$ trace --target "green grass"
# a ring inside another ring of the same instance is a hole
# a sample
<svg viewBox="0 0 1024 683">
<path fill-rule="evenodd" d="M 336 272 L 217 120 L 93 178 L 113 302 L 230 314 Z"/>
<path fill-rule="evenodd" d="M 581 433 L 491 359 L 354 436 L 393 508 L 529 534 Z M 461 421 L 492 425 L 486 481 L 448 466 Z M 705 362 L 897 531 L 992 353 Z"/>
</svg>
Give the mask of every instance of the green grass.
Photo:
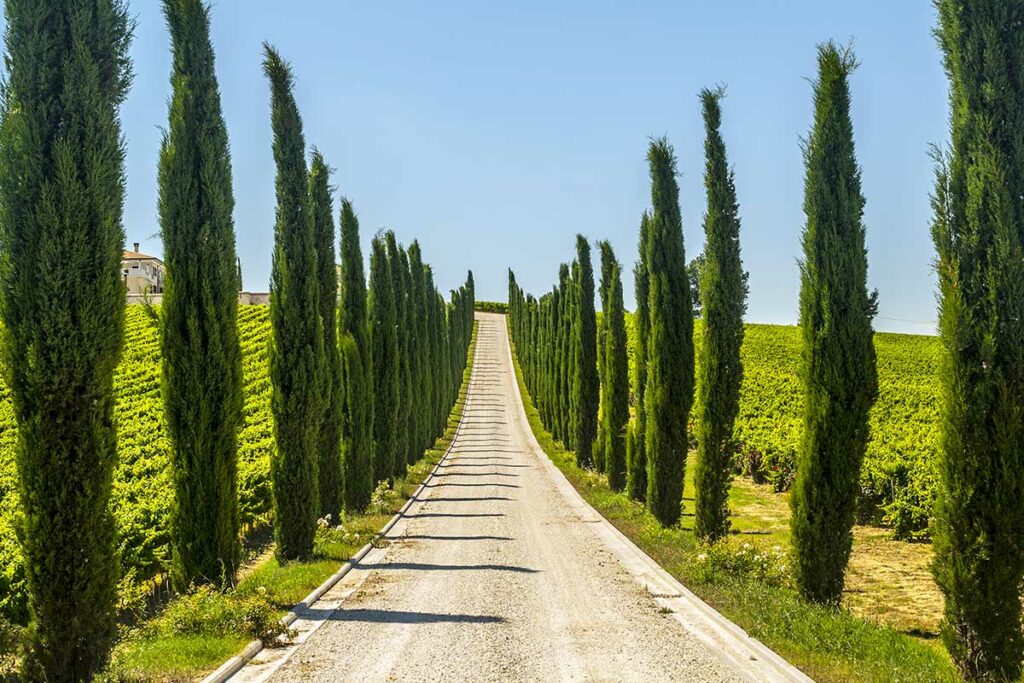
<svg viewBox="0 0 1024 683">
<path fill-rule="evenodd" d="M 243 577 L 235 589 L 226 593 L 182 596 L 171 601 L 160 614 L 126 633 L 114 650 L 110 667 L 104 678 L 112 682 L 152 681 L 170 683 L 195 680 L 214 670 L 261 632 L 274 636 L 277 632 L 264 630 L 268 623 L 274 622 L 332 575 L 378 533 L 414 493 L 447 451 L 462 417 L 475 350 L 476 332 L 475 328 L 460 394 L 450 413 L 445 433 L 392 489 L 378 487 L 367 513 L 347 515 L 340 526 L 318 532 L 314 557 L 309 561 L 281 563 L 273 555 L 264 554 L 256 564 L 243 570 Z"/>
<path fill-rule="evenodd" d="M 754 486 L 739 488 L 731 499 L 731 508 L 755 511 L 733 519 L 738 535 L 714 551 L 697 543 L 689 527 L 691 517 L 685 517 L 682 526 L 664 530 L 644 507 L 611 490 L 602 476 L 576 467 L 574 456 L 557 443 L 543 426 L 525 386 L 517 359 L 515 369 L 531 428 L 544 451 L 581 494 L 598 511 L 658 563 L 709 604 L 820 683 L 847 681 L 955 683 L 959 679 L 942 648 L 841 610 L 829 609 L 804 603 L 786 581 L 777 582 L 758 578 L 758 571 L 746 571 L 743 558 L 762 553 L 756 549 L 770 543 L 785 549 L 789 531 L 779 521 L 779 500 L 760 495 Z M 777 578 L 785 567 L 774 567 L 769 576 Z M 754 551 L 743 550 L 749 538 Z"/>
</svg>

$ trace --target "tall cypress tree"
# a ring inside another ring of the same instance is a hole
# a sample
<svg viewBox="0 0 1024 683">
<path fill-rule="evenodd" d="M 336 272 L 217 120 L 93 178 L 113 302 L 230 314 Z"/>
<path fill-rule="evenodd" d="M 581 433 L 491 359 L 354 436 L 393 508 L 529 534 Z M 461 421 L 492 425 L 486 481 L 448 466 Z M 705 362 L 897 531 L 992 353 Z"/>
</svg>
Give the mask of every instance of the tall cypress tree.
<svg viewBox="0 0 1024 683">
<path fill-rule="evenodd" d="M 679 205 L 674 150 L 665 138 L 651 142 L 648 155 L 652 185 L 652 207 L 646 256 L 648 261 L 650 323 L 647 352 L 646 417 L 647 505 L 657 520 L 665 527 L 674 526 L 680 518 L 687 449 L 687 422 L 693 399 L 694 376 L 693 322 Z"/>
<path fill-rule="evenodd" d="M 573 285 L 568 264 L 561 264 L 559 275 L 560 301 L 561 309 L 559 335 L 559 352 L 558 356 L 559 390 L 558 436 L 566 447 L 571 448 L 572 442 L 570 435 L 572 410 L 571 406 L 572 394 L 572 340 L 573 334 L 572 325 L 573 321 L 572 292 Z"/>
<path fill-rule="evenodd" d="M 341 257 L 340 300 L 338 311 L 338 324 L 344 386 L 342 412 L 342 443 L 345 505 L 348 510 L 363 511 L 370 502 L 373 489 L 373 386 L 372 353 L 369 330 L 366 280 L 359 234 L 359 223 L 350 201 L 342 198 L 340 224 L 341 240 L 340 251 Z"/>
<path fill-rule="evenodd" d="M 407 470 L 409 442 L 408 426 L 410 410 L 410 380 L 408 356 L 408 336 L 407 319 L 408 303 L 404 262 L 404 250 L 398 244 L 394 232 L 389 230 L 385 235 L 389 268 L 391 277 L 391 286 L 394 299 L 395 325 L 397 343 L 394 361 L 397 373 L 396 412 L 395 422 L 390 426 L 394 433 L 395 447 L 393 478 L 397 480 L 405 475 Z"/>
<path fill-rule="evenodd" d="M 29 632 L 29 677 L 58 681 L 88 679 L 105 663 L 114 631 L 114 610 L 118 572 L 114 522 L 109 505 L 116 452 L 112 378 L 122 349 L 125 296 L 120 274 L 123 243 L 124 156 L 118 111 L 132 79 L 128 53 L 132 23 L 120 0 L 94 0 L 83 9 L 79 4 L 6 0 L 6 78 L 3 90 L 3 120 L 0 136 L 0 312 L 3 322 L 3 353 L 18 426 L 17 466 L 22 510 L 21 540 L 33 625 Z"/>
<path fill-rule="evenodd" d="M 237 282 L 231 163 L 215 70 L 208 7 L 200 0 L 164 0 L 164 11 L 171 34 L 173 58 L 169 132 L 164 137 L 159 166 L 159 208 L 166 274 L 162 303 L 162 383 L 166 421 L 171 443 L 171 470 L 176 492 L 171 524 L 172 580 L 178 591 L 199 582 L 216 582 L 223 586 L 233 583 L 240 556 L 237 493 L 237 433 L 242 417 L 242 367 L 237 325 Z"/>
<path fill-rule="evenodd" d="M 791 524 L 796 582 L 805 599 L 837 605 L 842 595 L 845 569 L 852 545 L 852 533 L 861 464 L 868 440 L 868 413 L 878 392 L 871 322 L 875 305 L 866 288 L 867 266 L 860 172 L 855 158 L 848 78 L 856 65 L 853 54 L 828 42 L 818 48 L 819 76 L 814 85 L 815 122 L 805 147 L 804 254 L 801 266 L 800 323 L 803 342 L 801 375 L 804 393 L 803 432 L 797 459 L 797 474 L 791 498 Z"/>
<path fill-rule="evenodd" d="M 408 251 L 402 246 L 399 251 L 401 284 L 404 295 L 403 314 L 400 319 L 402 344 L 403 372 L 402 380 L 404 391 L 404 418 L 405 446 L 402 456 L 405 462 L 404 468 L 416 462 L 418 453 L 415 429 L 416 419 L 416 401 L 417 389 L 414 363 L 415 345 L 415 311 L 412 288 L 412 279 L 409 267 Z"/>
<path fill-rule="evenodd" d="M 443 403 L 443 396 L 444 392 L 442 371 L 445 357 L 443 339 L 443 304 L 437 291 L 434 281 L 432 268 L 425 264 L 424 271 L 428 301 L 427 313 L 428 325 L 428 339 L 430 346 L 430 355 L 431 361 L 429 365 L 432 375 L 430 401 L 431 436 L 435 438 L 442 433 L 447 416 L 444 412 Z"/>
<path fill-rule="evenodd" d="M 636 406 L 636 415 L 627 432 L 627 493 L 630 498 L 645 502 L 647 487 L 646 439 L 646 406 L 645 395 L 647 379 L 647 353 L 650 324 L 649 305 L 649 281 L 647 261 L 647 244 L 650 232 L 650 220 L 648 212 L 644 212 L 641 222 L 638 247 L 639 257 L 634 267 L 634 275 L 636 306 L 635 320 L 636 344 L 634 355 L 634 376 L 632 380 Z"/>
<path fill-rule="evenodd" d="M 616 264 L 614 253 L 610 242 L 604 240 L 599 243 L 601 266 L 601 273 L 599 289 L 602 313 L 598 327 L 597 342 L 598 375 L 600 386 L 600 408 L 598 414 L 598 426 L 594 458 L 595 468 L 599 472 L 604 472 L 607 455 L 605 451 L 608 440 L 604 431 L 606 421 L 604 412 L 607 406 L 605 391 L 609 381 L 606 377 L 606 365 L 608 320 L 611 272 Z"/>
<path fill-rule="evenodd" d="M 604 309 L 604 317 L 606 321 L 606 334 L 603 352 L 605 357 L 602 391 L 602 413 L 605 460 L 605 466 L 610 487 L 616 491 L 624 490 L 626 483 L 626 451 L 625 434 L 629 416 L 629 377 L 624 307 L 620 268 L 612 252 L 610 259 L 612 263 L 606 288 L 608 304 Z"/>
<path fill-rule="evenodd" d="M 337 335 L 338 275 L 334 244 L 336 237 L 330 181 L 330 170 L 320 152 L 314 151 L 310 169 L 309 185 L 310 207 L 315 239 L 320 316 L 323 338 L 324 366 L 320 384 L 324 410 L 318 441 L 318 455 L 320 515 L 338 520 L 344 501 L 344 482 L 341 457 L 343 393 L 341 358 Z"/>
<path fill-rule="evenodd" d="M 577 235 L 576 248 L 577 252 L 578 276 L 574 279 L 575 295 L 573 359 L 573 404 L 576 408 L 574 441 L 576 449 L 577 464 L 584 468 L 594 465 L 592 451 L 596 433 L 600 389 L 597 372 L 597 340 L 596 317 L 594 305 L 594 282 L 589 243 L 583 235 Z"/>
<path fill-rule="evenodd" d="M 952 151 L 939 164 L 933 229 L 940 289 L 939 329 L 945 352 L 942 368 L 941 444 L 938 469 L 940 485 L 934 525 L 935 577 L 945 596 L 944 639 L 956 665 L 967 680 L 1017 680 L 1021 674 L 1022 649 L 1020 587 L 1024 570 L 1024 548 L 1019 537 L 1024 526 L 1024 449 L 1024 224 L 1024 143 L 1021 138 L 1024 120 L 1024 4 L 997 0 L 940 0 L 938 37 L 950 83 Z"/>
<path fill-rule="evenodd" d="M 308 194 L 308 175 L 302 122 L 293 94 L 292 69 L 270 45 L 264 44 L 264 71 L 271 85 L 277 205 L 271 287 L 270 313 L 273 337 L 270 348 L 271 405 L 275 423 L 276 451 L 271 462 L 277 556 L 284 561 L 304 557 L 312 551 L 319 505 L 318 448 L 323 412 L 323 401 L 318 385 L 325 367 L 317 269 L 316 239 Z"/>
<path fill-rule="evenodd" d="M 740 386 L 743 374 L 740 351 L 744 333 L 743 316 L 745 312 L 747 288 L 740 253 L 738 208 L 733 174 L 728 165 L 725 146 L 720 133 L 722 89 L 712 90 L 705 89 L 700 93 L 706 130 L 705 151 L 706 156 L 705 177 L 707 207 L 704 223 L 705 239 L 704 260 L 700 272 L 704 329 L 699 350 L 698 405 L 700 409 L 697 439 L 697 457 L 694 470 L 695 498 L 694 533 L 699 538 L 713 542 L 727 534 L 729 529 L 728 494 L 732 465 L 733 427 L 738 411 Z"/>
<path fill-rule="evenodd" d="M 397 449 L 396 428 L 399 407 L 398 400 L 399 388 L 398 342 L 395 299 L 391 269 L 388 258 L 385 235 L 379 234 L 373 239 L 370 263 L 370 290 L 369 294 L 371 341 L 373 350 L 374 398 L 373 430 L 374 442 L 374 459 L 373 466 L 375 482 L 390 480 L 394 474 Z"/>
<path fill-rule="evenodd" d="M 431 377 L 430 370 L 429 345 L 427 341 L 427 307 L 429 303 L 425 273 L 423 265 L 421 247 L 415 239 L 408 250 L 411 285 L 410 293 L 413 313 L 412 323 L 414 339 L 412 343 L 413 357 L 414 416 L 411 422 L 411 429 L 414 435 L 414 459 L 418 460 L 424 451 L 432 445 L 428 418 Z"/>
</svg>

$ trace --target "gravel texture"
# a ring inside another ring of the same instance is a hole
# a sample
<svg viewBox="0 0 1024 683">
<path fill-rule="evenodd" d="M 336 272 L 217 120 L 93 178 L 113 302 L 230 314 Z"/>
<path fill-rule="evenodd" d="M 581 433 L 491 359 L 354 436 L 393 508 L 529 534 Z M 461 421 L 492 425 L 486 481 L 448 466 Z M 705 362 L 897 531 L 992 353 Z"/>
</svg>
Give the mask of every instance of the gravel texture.
<svg viewBox="0 0 1024 683">
<path fill-rule="evenodd" d="M 405 518 L 392 530 L 385 547 L 371 554 L 318 604 L 321 624 L 267 673 L 278 681 L 738 681 L 746 678 L 685 629 L 632 577 L 592 529 L 593 515 L 583 516 L 567 503 L 531 434 L 515 388 L 503 315 L 477 314 L 480 322 L 474 372 L 463 425 L 452 451 Z"/>
</svg>

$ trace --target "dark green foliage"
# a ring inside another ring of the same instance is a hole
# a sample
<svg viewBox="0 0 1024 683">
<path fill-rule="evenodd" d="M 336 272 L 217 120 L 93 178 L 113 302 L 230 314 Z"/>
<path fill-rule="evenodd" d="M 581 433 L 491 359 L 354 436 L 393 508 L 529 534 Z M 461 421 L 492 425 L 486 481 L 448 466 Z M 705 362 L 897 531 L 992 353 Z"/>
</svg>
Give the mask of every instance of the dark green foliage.
<svg viewBox="0 0 1024 683">
<path fill-rule="evenodd" d="M 398 244 L 393 231 L 387 231 L 385 236 L 392 291 L 394 299 L 397 343 L 395 362 L 398 380 L 396 398 L 396 417 L 391 426 L 395 440 L 393 479 L 403 478 L 407 470 L 410 435 L 408 431 L 411 409 L 411 381 L 409 357 L 408 299 L 407 290 L 408 279 L 407 270 L 407 257 L 404 251 Z"/>
<path fill-rule="evenodd" d="M 624 490 L 626 483 L 626 430 L 629 419 L 629 377 L 624 307 L 620 267 L 611 254 L 612 267 L 607 278 L 607 284 L 602 283 L 602 291 L 606 291 L 608 303 L 604 308 L 604 315 L 606 331 L 605 342 L 602 352 L 605 358 L 602 379 L 602 413 L 605 461 L 605 466 L 610 487 L 615 491 Z"/>
<path fill-rule="evenodd" d="M 369 302 L 374 381 L 373 386 L 374 408 L 373 420 L 374 454 L 373 466 L 375 482 L 388 481 L 393 476 L 398 443 L 396 426 L 399 414 L 400 366 L 394 284 L 386 246 L 386 236 L 379 234 L 373 239 L 370 263 L 370 281 Z"/>
<path fill-rule="evenodd" d="M 330 183 L 330 170 L 321 154 L 314 150 L 310 171 L 309 185 L 310 207 L 315 239 L 320 316 L 323 339 L 324 365 L 320 383 L 324 410 L 318 441 L 319 499 L 321 516 L 339 520 L 344 500 L 344 481 L 341 456 L 343 393 L 341 358 L 337 334 L 338 276 L 334 243 L 336 238 Z"/>
<path fill-rule="evenodd" d="M 572 403 L 576 411 L 574 419 L 575 434 L 573 439 L 576 449 L 577 464 L 584 468 L 593 465 L 592 450 L 596 435 L 600 388 L 597 365 L 597 340 L 596 317 L 594 305 L 594 281 L 590 255 L 590 246 L 584 235 L 577 235 L 577 275 L 573 282 L 575 290 L 574 298 L 573 353 L 573 386 Z"/>
<path fill-rule="evenodd" d="M 687 445 L 687 421 L 693 400 L 694 378 L 693 319 L 679 205 L 674 152 L 668 141 L 662 138 L 651 142 L 648 155 L 652 188 L 652 207 L 646 253 L 648 267 L 650 328 L 645 346 L 647 379 L 645 393 L 646 422 L 647 506 L 664 527 L 674 526 L 680 520 Z"/>
<path fill-rule="evenodd" d="M 407 251 L 408 261 L 410 310 L 407 332 L 409 337 L 410 353 L 411 396 L 412 406 L 409 423 L 410 442 L 409 455 L 409 465 L 414 464 L 431 444 L 433 437 L 428 420 L 430 388 L 433 379 L 428 357 L 429 347 L 426 342 L 428 321 L 426 309 L 429 304 L 426 289 L 426 281 L 420 245 L 414 240 Z"/>
<path fill-rule="evenodd" d="M 444 417 L 442 408 L 444 400 L 444 378 L 442 372 L 445 356 L 444 343 L 445 339 L 444 330 L 445 310 L 443 301 L 435 287 L 432 270 L 429 265 L 424 265 L 424 273 L 426 285 L 427 306 L 426 310 L 427 318 L 428 365 L 432 372 L 432 381 L 430 385 L 429 406 L 428 416 L 432 434 L 440 433 L 443 428 Z"/>
<path fill-rule="evenodd" d="M 213 582 L 225 587 L 233 583 L 240 556 L 237 481 L 237 435 L 242 417 L 242 367 L 237 325 L 238 277 L 232 212 L 234 207 L 230 154 L 214 65 L 208 6 L 200 0 L 164 0 L 164 11 L 172 38 L 173 60 L 169 131 L 164 137 L 159 166 L 159 208 L 166 274 L 162 303 L 162 382 L 166 423 L 171 444 L 171 470 L 176 493 L 172 516 L 172 579 L 177 591 L 196 583 Z"/>
<path fill-rule="evenodd" d="M 88 3 L 6 0 L 6 69 L 0 149 L 0 308 L 3 322 L 3 353 L 18 426 L 17 466 L 23 515 L 20 532 L 33 623 L 27 634 L 29 649 L 26 677 L 56 681 L 86 681 L 105 663 L 113 635 L 118 563 L 115 551 L 115 528 L 109 504 L 116 449 L 111 379 L 122 348 L 125 296 L 120 274 L 123 243 L 124 155 L 118 113 L 131 81 L 128 51 L 132 24 L 122 1 L 94 0 Z"/>
<path fill-rule="evenodd" d="M 805 149 L 805 224 L 801 268 L 800 322 L 803 341 L 801 378 L 804 392 L 804 428 L 797 456 L 797 472 L 791 498 L 791 525 L 796 583 L 804 598 L 817 602 L 837 605 L 841 597 L 846 565 L 849 558 L 860 469 L 868 438 L 868 413 L 878 392 L 871 322 L 875 305 L 866 288 L 867 266 L 860 173 L 855 158 L 848 78 L 856 64 L 852 54 L 829 43 L 818 47 L 819 76 L 814 86 L 815 122 Z"/>
<path fill-rule="evenodd" d="M 368 321 L 366 280 L 359 235 L 359 224 L 351 203 L 343 198 L 340 222 L 341 244 L 340 304 L 338 310 L 338 326 L 344 386 L 342 412 L 342 444 L 345 508 L 361 512 L 369 504 L 373 489 L 373 373 Z"/>
<path fill-rule="evenodd" d="M 634 373 L 632 380 L 636 415 L 627 432 L 627 494 L 634 500 L 645 501 L 647 488 L 646 451 L 646 417 L 645 394 L 647 379 L 647 352 L 650 333 L 649 278 L 647 259 L 647 244 L 650 234 L 650 215 L 645 211 L 642 217 L 638 242 L 639 258 L 634 267 L 636 310 L 635 318 L 636 338 Z"/>
<path fill-rule="evenodd" d="M 573 374 L 572 373 L 572 322 L 575 316 L 573 308 L 573 285 L 568 264 L 561 264 L 559 274 L 559 300 L 560 304 L 557 359 L 558 387 L 558 404 L 555 436 L 570 450 L 572 449 L 571 432 L 571 423 L 572 411 L 571 407 Z"/>
<path fill-rule="evenodd" d="M 725 146 L 720 133 L 722 90 L 705 90 L 701 94 L 706 131 L 705 152 L 706 156 L 705 179 L 707 206 L 704 223 L 705 247 L 696 269 L 699 275 L 704 329 L 699 350 L 697 456 L 694 469 L 695 501 L 694 533 L 698 538 L 713 542 L 725 536 L 729 530 L 728 494 L 734 449 L 733 426 L 738 412 L 740 387 L 743 375 L 740 351 L 744 333 L 743 318 L 746 308 L 747 285 L 740 254 L 738 208 L 733 174 L 729 168 Z"/>
<path fill-rule="evenodd" d="M 302 123 L 292 90 L 293 78 L 290 67 L 271 46 L 264 44 L 264 71 L 271 85 L 277 204 L 270 304 L 273 335 L 270 351 L 272 401 L 277 449 L 270 462 L 273 487 L 276 552 L 281 561 L 307 557 L 312 551 L 319 505 L 318 446 L 324 410 L 321 390 L 317 388 L 325 368 L 317 267 L 316 239 L 308 192 L 308 176 Z"/>
<path fill-rule="evenodd" d="M 1021 676 L 1022 642 L 1020 592 L 1024 563 L 1021 531 L 1024 527 L 1024 314 L 1024 141 L 1024 30 L 1024 4 L 1002 0 L 940 0 L 938 37 L 950 83 L 952 149 L 947 157 L 940 157 L 933 229 L 940 289 L 940 334 L 946 351 L 940 378 L 943 388 L 938 501 L 934 523 L 935 579 L 946 597 L 943 638 L 957 666 L 967 680 L 1015 681 Z"/>
<path fill-rule="evenodd" d="M 593 456 L 595 469 L 599 472 L 605 472 L 605 464 L 606 456 L 605 449 L 607 442 L 604 430 L 605 424 L 605 407 L 607 378 L 605 365 L 607 341 L 609 300 L 609 287 L 611 280 L 611 271 L 617 265 L 611 243 L 605 240 L 599 243 L 601 266 L 600 286 L 599 290 L 602 312 L 597 331 L 597 347 L 598 375 L 601 389 L 600 408 L 598 414 L 598 422 L 597 435 Z"/>
</svg>

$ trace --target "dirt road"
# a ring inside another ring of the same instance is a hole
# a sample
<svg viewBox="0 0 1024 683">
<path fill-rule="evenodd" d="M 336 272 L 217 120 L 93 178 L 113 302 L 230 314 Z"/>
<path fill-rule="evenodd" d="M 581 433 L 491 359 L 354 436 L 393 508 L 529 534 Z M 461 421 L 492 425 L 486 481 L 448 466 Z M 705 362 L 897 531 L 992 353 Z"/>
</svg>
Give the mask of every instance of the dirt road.
<svg viewBox="0 0 1024 683">
<path fill-rule="evenodd" d="M 239 674 L 239 680 L 312 681 L 702 681 L 799 680 L 752 675 L 746 666 L 724 655 L 714 639 L 684 626 L 685 621 L 653 593 L 649 567 L 631 567 L 619 557 L 602 519 L 565 488 L 569 486 L 541 452 L 529 429 L 515 382 L 503 316 L 478 314 L 480 324 L 474 371 L 463 424 L 452 450 L 408 513 L 389 533 L 387 546 L 374 551 L 304 616 L 310 626 L 298 645 L 286 650 L 271 650 Z M 660 598 L 680 599 L 677 593 Z"/>
</svg>

